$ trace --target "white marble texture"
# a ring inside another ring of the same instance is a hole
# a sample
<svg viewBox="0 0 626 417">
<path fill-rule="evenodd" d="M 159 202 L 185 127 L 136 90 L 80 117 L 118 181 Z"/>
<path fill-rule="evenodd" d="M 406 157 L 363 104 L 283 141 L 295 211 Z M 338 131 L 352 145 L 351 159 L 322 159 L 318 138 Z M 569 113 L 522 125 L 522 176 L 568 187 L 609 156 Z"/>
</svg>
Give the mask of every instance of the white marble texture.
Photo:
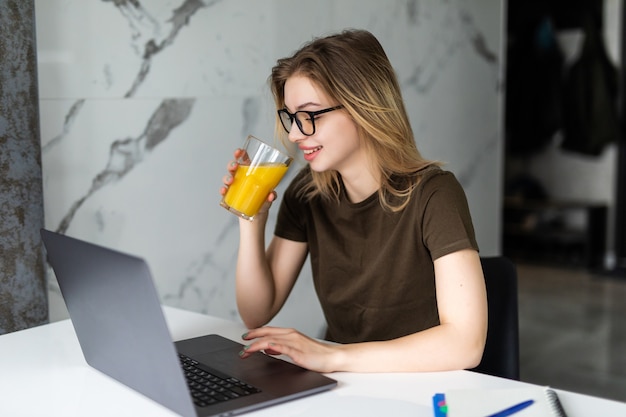
<svg viewBox="0 0 626 417">
<path fill-rule="evenodd" d="M 502 165 L 502 2 L 498 0 L 338 0 L 214 0 L 36 0 L 45 220 L 47 228 L 144 257 L 149 262 L 163 301 L 169 305 L 237 320 L 233 272 L 238 241 L 237 220 L 218 205 L 220 182 L 233 149 L 250 133 L 271 140 L 274 127 L 274 107 L 265 81 L 274 62 L 313 37 L 349 27 L 367 28 L 380 39 L 397 71 L 420 150 L 425 156 L 443 161 L 458 176 L 467 193 L 482 254 L 499 254 Z M 323 324 L 307 265 L 287 305 L 273 323 L 296 327 L 316 337 Z M 53 275 L 49 279 L 51 321 L 67 317 Z M 279 189 L 283 188 L 300 165 L 296 165 Z M 273 217 L 268 226 L 268 238 L 273 230 Z"/>
</svg>

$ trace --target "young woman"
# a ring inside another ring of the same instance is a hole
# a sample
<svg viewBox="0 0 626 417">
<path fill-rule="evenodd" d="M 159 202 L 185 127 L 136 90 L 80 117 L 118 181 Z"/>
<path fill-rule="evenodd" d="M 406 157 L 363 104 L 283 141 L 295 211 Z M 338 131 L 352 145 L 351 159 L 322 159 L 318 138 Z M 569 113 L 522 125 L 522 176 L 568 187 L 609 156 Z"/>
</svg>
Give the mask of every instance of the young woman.
<svg viewBox="0 0 626 417">
<path fill-rule="evenodd" d="M 267 248 L 264 240 L 267 211 L 277 194 L 271 193 L 263 213 L 252 221 L 240 220 L 240 242 L 236 273 L 236 291 L 239 313 L 250 331 L 242 337 L 249 343 L 240 353 L 243 358 L 256 351 L 287 355 L 298 365 L 321 372 L 345 371 L 368 372 L 434 371 L 472 368 L 480 363 L 486 337 L 487 307 L 484 280 L 466 197 L 454 175 L 421 156 L 416 146 L 395 73 L 379 41 L 368 31 L 352 30 L 313 40 L 290 57 L 278 60 L 269 79 L 278 111 L 278 128 L 299 148 L 308 164 L 291 182 L 280 205 L 274 236 Z M 310 256 L 314 284 L 328 325 L 325 339 L 336 343 L 319 342 L 293 329 L 264 326 L 279 312 L 293 287 L 307 256 Z M 230 162 L 221 193 L 225 193 L 238 164 Z"/>
</svg>

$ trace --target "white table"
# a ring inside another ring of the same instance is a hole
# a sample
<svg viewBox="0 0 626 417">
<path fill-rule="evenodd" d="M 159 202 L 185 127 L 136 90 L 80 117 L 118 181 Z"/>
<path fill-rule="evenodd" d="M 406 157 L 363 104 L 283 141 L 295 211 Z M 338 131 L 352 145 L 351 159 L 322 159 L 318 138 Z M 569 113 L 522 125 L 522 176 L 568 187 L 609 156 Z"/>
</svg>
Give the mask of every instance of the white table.
<svg viewBox="0 0 626 417">
<path fill-rule="evenodd" d="M 84 360 L 70 320 L 66 320 L 0 336 L 0 416 L 21 417 L 44 416 L 118 416 L 174 416 L 172 412 L 88 366 Z M 289 416 L 314 417 L 348 416 L 433 417 L 431 398 L 434 393 L 460 388 L 511 388 L 528 384 L 466 371 L 453 372 L 376 374 L 336 373 L 328 375 L 339 381 L 338 386 L 331 391 L 250 413 L 250 417 Z M 242 324 L 168 307 L 163 307 L 174 339 L 178 340 L 210 333 L 217 333 L 239 342 L 245 329 Z M 558 390 L 560 398 L 570 417 L 609 416 L 626 416 L 626 404 L 594 397 Z"/>
</svg>

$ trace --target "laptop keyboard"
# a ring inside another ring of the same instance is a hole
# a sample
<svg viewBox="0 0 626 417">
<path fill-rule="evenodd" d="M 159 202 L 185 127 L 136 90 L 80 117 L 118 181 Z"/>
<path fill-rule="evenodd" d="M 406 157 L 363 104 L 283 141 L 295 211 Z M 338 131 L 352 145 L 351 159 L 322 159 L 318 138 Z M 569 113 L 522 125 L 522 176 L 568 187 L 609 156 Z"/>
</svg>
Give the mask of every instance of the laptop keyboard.
<svg viewBox="0 0 626 417">
<path fill-rule="evenodd" d="M 199 407 L 205 407 L 216 403 L 238 398 L 259 392 L 261 391 L 257 388 L 233 377 L 220 377 L 200 367 L 198 362 L 184 355 L 179 354 L 184 373 L 194 402 Z"/>
</svg>

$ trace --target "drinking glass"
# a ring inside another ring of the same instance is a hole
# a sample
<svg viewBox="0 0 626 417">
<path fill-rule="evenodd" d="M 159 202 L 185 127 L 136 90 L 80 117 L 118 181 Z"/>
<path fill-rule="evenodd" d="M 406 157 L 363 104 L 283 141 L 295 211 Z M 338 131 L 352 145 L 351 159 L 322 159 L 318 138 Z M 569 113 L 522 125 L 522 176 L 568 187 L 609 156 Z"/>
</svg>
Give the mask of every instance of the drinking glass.
<svg viewBox="0 0 626 417">
<path fill-rule="evenodd" d="M 254 136 L 249 135 L 244 143 L 242 156 L 237 159 L 238 166 L 231 184 L 222 199 L 220 205 L 236 215 L 248 220 L 253 220 L 270 193 L 279 183 L 287 171 L 293 158 Z"/>
</svg>

